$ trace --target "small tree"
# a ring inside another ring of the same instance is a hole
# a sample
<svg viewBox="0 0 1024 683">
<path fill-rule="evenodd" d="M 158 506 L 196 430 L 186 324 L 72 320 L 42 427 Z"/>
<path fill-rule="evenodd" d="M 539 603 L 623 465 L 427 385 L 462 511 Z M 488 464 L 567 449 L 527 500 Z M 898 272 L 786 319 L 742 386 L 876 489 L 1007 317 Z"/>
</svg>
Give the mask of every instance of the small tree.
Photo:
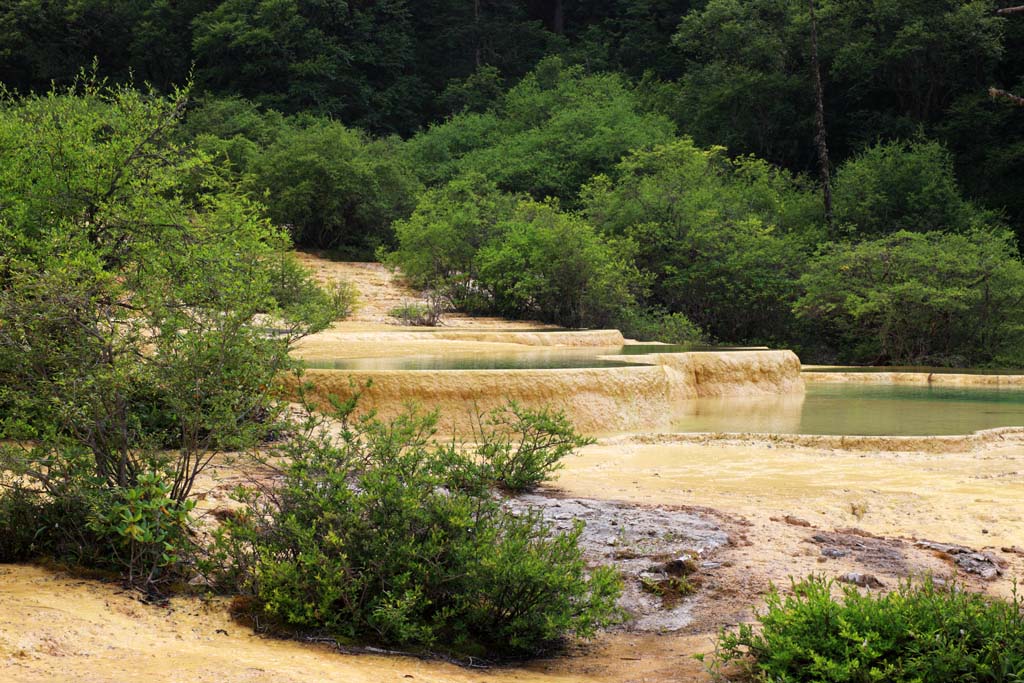
<svg viewBox="0 0 1024 683">
<path fill-rule="evenodd" d="M 160 489 L 157 497 L 183 509 L 196 479 L 218 449 L 243 447 L 262 438 L 274 410 L 272 391 L 276 374 L 292 366 L 287 352 L 293 340 L 331 321 L 331 300 L 326 295 L 299 303 L 289 290 L 305 287 L 307 275 L 275 282 L 271 265 L 280 263 L 288 238 L 261 216 L 261 208 L 219 180 L 207 156 L 171 141 L 186 100 L 185 91 L 166 98 L 82 80 L 71 89 L 18 100 L 5 96 L 0 105 L 0 324 L 0 438 L 9 440 L 1 467 L 35 480 L 43 494 L 62 498 L 75 486 L 108 492 L 91 502 L 102 507 L 130 503 L 140 483 Z M 113 523 L 99 526 L 116 535 L 130 532 Z M 197 176 L 205 179 L 198 189 L 190 181 Z"/>
</svg>

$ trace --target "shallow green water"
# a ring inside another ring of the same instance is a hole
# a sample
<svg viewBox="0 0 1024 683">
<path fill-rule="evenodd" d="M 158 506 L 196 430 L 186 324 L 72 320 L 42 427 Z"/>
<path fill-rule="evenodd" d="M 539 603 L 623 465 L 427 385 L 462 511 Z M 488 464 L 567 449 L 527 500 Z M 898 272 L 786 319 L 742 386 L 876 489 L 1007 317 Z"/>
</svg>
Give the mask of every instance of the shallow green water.
<svg viewBox="0 0 1024 683">
<path fill-rule="evenodd" d="M 621 367 L 625 365 L 640 365 L 626 360 L 604 360 L 598 356 L 637 356 L 655 353 L 674 353 L 698 351 L 723 351 L 736 350 L 732 347 L 716 347 L 700 345 L 669 345 L 637 344 L 611 347 L 539 347 L 528 351 L 509 353 L 445 353 L 377 358 L 364 358 L 313 360 L 306 361 L 307 367 L 321 369 L 360 370 L 468 370 L 499 369 L 504 370 Z"/>
<path fill-rule="evenodd" d="M 925 435 L 964 434 L 983 429 L 1010 426 L 1024 426 L 1024 390 L 978 388 L 872 385 L 814 383 L 808 385 L 805 396 L 698 399 L 691 403 L 693 415 L 679 420 L 673 427 L 679 432 L 753 432 L 852 435 Z"/>
<path fill-rule="evenodd" d="M 920 373 L 943 374 L 994 375 L 1015 375 L 1024 374 L 1024 369 L 1018 368 L 961 368 L 918 366 L 819 366 L 821 367 L 804 368 L 803 372 L 824 373 L 838 372 L 847 373 L 901 373 L 905 372 Z"/>
</svg>

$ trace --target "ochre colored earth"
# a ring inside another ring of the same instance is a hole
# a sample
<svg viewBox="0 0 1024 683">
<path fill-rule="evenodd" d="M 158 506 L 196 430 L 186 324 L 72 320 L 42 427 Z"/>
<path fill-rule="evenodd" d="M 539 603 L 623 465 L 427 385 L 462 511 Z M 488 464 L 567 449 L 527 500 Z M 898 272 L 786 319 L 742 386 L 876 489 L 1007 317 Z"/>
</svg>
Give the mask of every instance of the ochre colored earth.
<svg viewBox="0 0 1024 683">
<path fill-rule="evenodd" d="M 785 587 L 791 577 L 820 572 L 833 577 L 849 571 L 870 572 L 891 588 L 904 577 L 927 572 L 964 581 L 966 588 L 1007 595 L 1024 565 L 1015 545 L 1024 537 L 1024 447 L 1017 438 L 903 442 L 903 446 L 883 440 L 846 446 L 834 440 L 675 436 L 644 433 L 608 436 L 567 461 L 551 492 L 557 494 L 703 509 L 730 534 L 730 545 L 718 551 L 692 604 L 693 622 L 682 630 L 664 634 L 617 631 L 573 647 L 559 657 L 505 668 L 475 669 L 396 655 L 340 653 L 325 645 L 268 639 L 229 619 L 224 602 L 179 597 L 164 607 L 143 604 L 116 584 L 80 579 L 58 570 L 24 565 L 0 565 L 0 681 L 93 681 L 270 682 L 343 681 L 347 683 L 430 682 L 666 682 L 710 680 L 692 655 L 711 651 L 715 632 L 722 626 L 748 619 L 770 582 Z M 304 342 L 299 354 L 322 357 L 417 353 L 426 345 L 455 352 L 514 351 L 528 345 L 489 335 L 545 328 L 538 324 L 449 315 L 440 333 L 419 338 L 388 320 L 388 310 L 417 297 L 381 265 L 337 263 L 302 255 L 321 280 L 348 279 L 362 292 L 361 307 L 354 317 Z M 1002 576 L 991 582 L 958 572 L 947 559 L 913 546 L 915 538 L 959 544 L 994 553 L 1007 562 Z M 873 557 L 825 558 L 813 536 L 837 531 L 853 545 L 885 547 Z M 243 474 L 220 464 L 218 478 L 204 477 L 202 508 L 225 504 L 225 494 Z M 376 334 L 390 334 L 386 346 Z"/>
</svg>

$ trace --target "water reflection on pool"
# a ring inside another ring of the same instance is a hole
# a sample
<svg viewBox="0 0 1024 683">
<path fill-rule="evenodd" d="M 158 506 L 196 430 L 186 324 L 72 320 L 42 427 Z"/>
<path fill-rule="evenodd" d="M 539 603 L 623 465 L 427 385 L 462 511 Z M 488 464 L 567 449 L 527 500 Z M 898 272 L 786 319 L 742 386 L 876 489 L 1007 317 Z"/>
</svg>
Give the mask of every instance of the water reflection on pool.
<svg viewBox="0 0 1024 683">
<path fill-rule="evenodd" d="M 1012 389 L 811 383 L 807 387 L 805 395 L 710 398 L 693 400 L 688 407 L 689 415 L 676 421 L 673 429 L 682 432 L 756 432 L 793 434 L 892 435 L 896 436 L 962 434 L 984 429 L 1009 426 L 1024 426 L 1024 389 Z"/>
</svg>

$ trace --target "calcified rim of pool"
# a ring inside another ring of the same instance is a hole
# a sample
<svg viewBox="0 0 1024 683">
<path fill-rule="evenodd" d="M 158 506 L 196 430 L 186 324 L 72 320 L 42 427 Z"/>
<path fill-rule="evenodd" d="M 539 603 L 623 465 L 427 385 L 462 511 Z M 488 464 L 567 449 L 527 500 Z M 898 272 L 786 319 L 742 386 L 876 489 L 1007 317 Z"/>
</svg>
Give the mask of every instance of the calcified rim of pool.
<svg viewBox="0 0 1024 683">
<path fill-rule="evenodd" d="M 765 446 L 822 449 L 842 451 L 940 453 L 970 452 L 1015 445 L 1024 445 L 1024 426 L 1012 426 L 980 430 L 967 434 L 909 436 L 865 435 L 787 434 L 764 432 L 640 432 L 603 437 L 598 442 L 605 446 L 624 445 L 691 445 L 712 442 L 723 445 Z"/>
</svg>

